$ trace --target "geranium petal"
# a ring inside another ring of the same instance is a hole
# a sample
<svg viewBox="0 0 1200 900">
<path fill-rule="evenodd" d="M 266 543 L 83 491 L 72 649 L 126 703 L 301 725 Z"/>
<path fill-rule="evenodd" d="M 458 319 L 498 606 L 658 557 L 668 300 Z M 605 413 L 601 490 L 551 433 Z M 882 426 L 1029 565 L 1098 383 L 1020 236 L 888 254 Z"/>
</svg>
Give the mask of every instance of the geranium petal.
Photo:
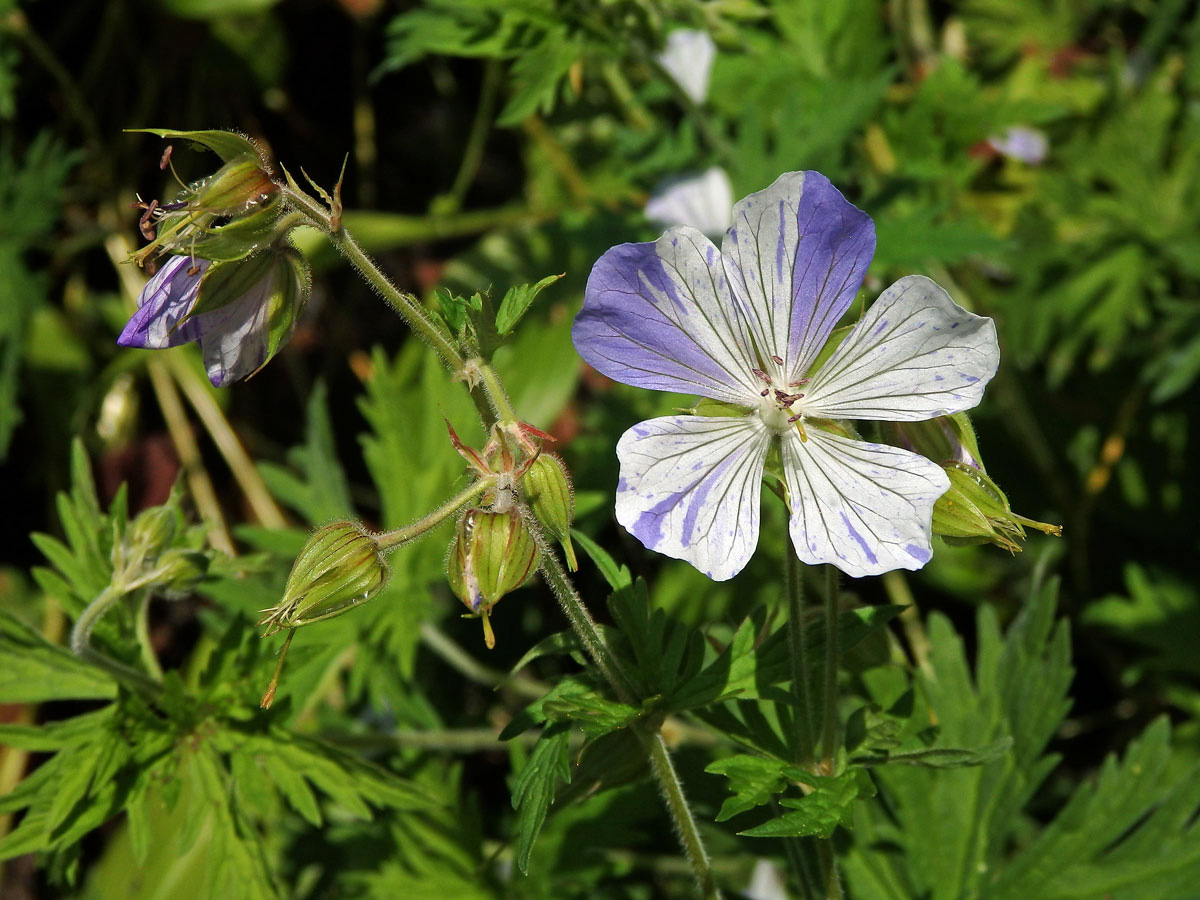
<svg viewBox="0 0 1200 900">
<path fill-rule="evenodd" d="M 788 383 L 801 377 L 853 300 L 875 250 L 875 229 L 869 216 L 849 203 L 824 175 L 811 171 L 784 174 L 766 189 L 746 197 L 734 207 L 733 225 L 726 233 L 722 247 L 726 271 L 736 299 L 750 323 L 750 329 L 765 367 L 772 356 L 784 360 L 781 370 Z"/>
<path fill-rule="evenodd" d="M 705 31 L 690 29 L 678 29 L 668 34 L 664 49 L 656 58 L 663 67 L 695 103 L 702 104 L 706 99 L 712 66 L 716 55 L 716 46 L 711 36 Z"/>
<path fill-rule="evenodd" d="M 245 295 L 230 303 L 195 317 L 201 321 L 204 332 L 200 339 L 206 371 L 213 386 L 221 387 L 251 375 L 267 361 L 270 337 L 269 324 L 271 283 L 267 278 L 253 286 Z"/>
<path fill-rule="evenodd" d="M 645 214 L 650 221 L 664 228 L 676 225 L 691 225 L 707 235 L 721 235 L 731 224 L 733 201 L 732 187 L 726 172 L 721 167 L 712 167 L 703 173 L 676 179 L 664 185 L 651 196 L 645 208 Z"/>
<path fill-rule="evenodd" d="M 138 298 L 139 308 L 123 329 L 117 341 L 120 346 L 151 349 L 163 349 L 196 340 L 201 334 L 201 325 L 193 319 L 185 319 L 195 302 L 202 278 L 210 263 L 206 260 L 182 256 L 171 256 L 162 265 L 154 276 L 147 282 Z"/>
<path fill-rule="evenodd" d="M 993 321 L 961 309 L 938 284 L 922 276 L 905 276 L 886 290 L 805 388 L 804 411 L 808 414 L 826 418 L 879 419 L 894 421 L 915 421 L 946 415 L 976 406 L 999 363 L 999 350 Z"/>
<path fill-rule="evenodd" d="M 762 385 L 755 380 L 747 335 L 733 305 L 717 248 L 702 234 L 691 226 L 669 229 L 654 243 L 628 243 L 611 248 L 596 263 L 588 279 L 584 305 L 573 326 L 572 337 L 579 354 L 597 370 L 619 382 L 650 389 L 691 393 L 745 405 L 756 405 Z"/>
<path fill-rule="evenodd" d="M 934 502 L 949 488 L 949 480 L 940 466 L 920 456 L 895 447 L 850 440 L 809 426 L 805 442 L 794 431 L 783 435 L 782 458 L 791 507 L 790 532 L 798 557 L 807 564 L 830 563 L 853 577 L 875 575 L 896 569 L 920 569 L 931 557 L 931 519 Z"/>
<path fill-rule="evenodd" d="M 745 566 L 757 545 L 762 471 L 771 436 L 757 416 L 727 418 L 680 416 L 657 418 L 643 422 L 626 431 L 616 446 L 621 472 L 616 501 L 616 515 L 619 522 L 649 548 L 668 556 L 685 560 L 715 580 L 728 580 Z"/>
</svg>

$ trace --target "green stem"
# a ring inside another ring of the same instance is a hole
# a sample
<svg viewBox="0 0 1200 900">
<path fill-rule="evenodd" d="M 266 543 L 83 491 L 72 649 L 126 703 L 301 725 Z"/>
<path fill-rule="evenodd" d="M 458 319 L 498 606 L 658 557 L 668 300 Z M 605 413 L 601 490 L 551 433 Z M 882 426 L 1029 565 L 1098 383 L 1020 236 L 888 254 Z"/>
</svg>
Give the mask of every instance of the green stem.
<svg viewBox="0 0 1200 900">
<path fill-rule="evenodd" d="M 388 551 L 422 536 L 456 513 L 460 509 L 476 499 L 496 484 L 499 479 L 495 474 L 480 478 L 440 507 L 417 521 L 407 526 L 374 536 L 379 550 Z"/>
<path fill-rule="evenodd" d="M 466 143 L 459 169 L 451 189 L 441 200 L 443 207 L 439 212 L 456 211 L 461 207 L 465 195 L 477 173 L 483 158 L 488 132 L 492 122 L 501 79 L 501 68 L 498 60 L 492 59 L 485 62 L 479 102 Z"/>
<path fill-rule="evenodd" d="M 793 694 L 796 706 L 793 712 L 793 752 L 797 761 L 805 767 L 812 764 L 814 757 L 814 738 L 812 720 L 813 705 L 806 646 L 803 607 L 803 590 L 798 559 L 790 544 L 785 549 L 785 570 L 784 577 L 788 608 L 788 638 Z"/>
<path fill-rule="evenodd" d="M 413 294 L 399 291 L 359 246 L 350 233 L 339 226 L 335 227 L 333 218 L 316 200 L 297 188 L 289 186 L 284 188 L 288 200 L 296 210 L 305 214 L 314 225 L 327 233 L 330 240 L 364 278 L 405 321 L 416 333 L 429 343 L 453 372 L 461 371 L 463 359 L 452 341 Z"/>
<path fill-rule="evenodd" d="M 550 546 L 538 521 L 525 505 L 521 503 L 519 511 L 541 551 L 539 570 L 587 652 L 620 701 L 626 703 L 633 702 L 636 693 L 633 683 L 606 644 L 584 602 L 574 587 L 565 569 Z"/>
<path fill-rule="evenodd" d="M 690 863 L 702 896 L 719 900 L 721 895 L 714 881 L 709 858 L 690 808 L 661 733 L 646 735 L 651 766 L 669 811 L 674 821 L 687 858 Z"/>
<path fill-rule="evenodd" d="M 141 654 L 142 663 L 155 681 L 161 681 L 163 674 L 162 669 L 153 650 L 149 628 L 149 618 L 150 592 L 146 590 L 140 600 L 136 618 L 136 632 Z"/>
<path fill-rule="evenodd" d="M 821 870 L 821 876 L 826 900 L 842 900 L 843 894 L 840 878 L 833 850 L 832 840 L 827 839 L 816 839 L 816 848 Z"/>
<path fill-rule="evenodd" d="M 838 726 L 838 711 L 837 700 L 839 651 L 838 638 L 838 594 L 837 571 L 833 566 L 826 564 L 824 589 L 825 635 L 824 699 L 822 714 L 822 765 L 828 775 L 834 772 L 834 755 Z"/>
</svg>

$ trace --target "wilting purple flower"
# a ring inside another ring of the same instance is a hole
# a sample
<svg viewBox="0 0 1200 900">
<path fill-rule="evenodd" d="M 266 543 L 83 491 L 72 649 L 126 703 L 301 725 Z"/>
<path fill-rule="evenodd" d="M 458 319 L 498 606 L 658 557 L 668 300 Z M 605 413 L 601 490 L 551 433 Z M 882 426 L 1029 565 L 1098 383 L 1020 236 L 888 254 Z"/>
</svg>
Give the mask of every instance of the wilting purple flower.
<svg viewBox="0 0 1200 900">
<path fill-rule="evenodd" d="M 679 28 L 668 35 L 663 51 L 658 56 L 658 60 L 685 93 L 697 104 L 703 103 L 707 95 L 711 70 L 716 54 L 716 47 L 710 35 L 706 31 Z"/>
<path fill-rule="evenodd" d="M 1048 155 L 1049 143 L 1045 134 L 1038 130 L 1027 126 L 1014 126 L 1005 130 L 1002 135 L 989 137 L 987 143 L 995 150 L 1005 156 L 1032 165 L 1040 165 Z"/>
<path fill-rule="evenodd" d="M 920 567 L 931 558 L 930 523 L 933 503 L 950 485 L 940 466 L 905 449 L 848 438 L 823 420 L 858 419 L 917 421 L 976 406 L 999 361 L 994 323 L 959 308 L 939 286 L 922 276 L 906 276 L 886 290 L 818 370 L 809 370 L 856 294 L 876 245 L 873 223 L 817 172 L 783 174 L 772 186 L 739 202 L 720 251 L 694 227 L 671 228 L 657 242 L 614 246 L 594 265 L 572 336 L 582 357 L 599 371 L 621 382 L 650 389 L 693 393 L 734 406 L 741 413 L 727 416 L 678 415 L 650 419 L 627 430 L 616 446 L 621 469 L 615 512 L 620 523 L 650 548 L 691 563 L 717 581 L 730 578 L 744 567 L 758 543 L 760 486 L 769 449 L 777 447 L 789 498 L 791 539 L 802 562 L 833 564 L 854 577 Z"/>
<path fill-rule="evenodd" d="M 667 183 L 650 197 L 645 209 L 646 216 L 652 222 L 665 228 L 675 225 L 689 225 L 710 236 L 720 235 L 731 224 L 733 201 L 732 187 L 725 171 L 719 167 L 712 167 L 702 174 L 686 176 Z"/>
<path fill-rule="evenodd" d="M 289 338 L 308 294 L 308 271 L 298 253 L 289 247 L 276 247 L 244 260 L 221 263 L 181 256 L 169 256 L 139 295 L 139 308 L 118 337 L 119 346 L 160 350 L 198 340 L 210 381 L 218 388 L 253 374 L 265 364 Z"/>
</svg>

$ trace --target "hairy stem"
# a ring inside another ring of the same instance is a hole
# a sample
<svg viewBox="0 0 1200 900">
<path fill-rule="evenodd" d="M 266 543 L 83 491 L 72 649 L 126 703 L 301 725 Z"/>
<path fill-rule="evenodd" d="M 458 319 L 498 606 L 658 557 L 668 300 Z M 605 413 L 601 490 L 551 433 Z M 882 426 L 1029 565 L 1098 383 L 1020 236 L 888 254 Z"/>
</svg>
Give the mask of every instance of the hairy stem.
<svg viewBox="0 0 1200 900">
<path fill-rule="evenodd" d="M 379 549 L 385 551 L 390 550 L 424 535 L 483 494 L 497 483 L 498 477 L 493 475 L 480 478 L 440 507 L 410 525 L 375 536 L 375 540 Z"/>
<path fill-rule="evenodd" d="M 362 276 L 405 321 L 413 331 L 429 343 L 451 370 L 458 373 L 464 363 L 461 355 L 451 339 L 414 295 L 398 290 L 360 247 L 351 234 L 347 231 L 312 197 L 293 187 L 285 187 L 284 192 L 294 209 L 305 214 L 314 225 L 327 233 L 330 240 Z"/>
<path fill-rule="evenodd" d="M 145 674 L 94 649 L 90 644 L 91 635 L 97 622 L 117 601 L 126 596 L 125 592 L 110 585 L 87 606 L 76 621 L 71 634 L 70 645 L 76 656 L 106 671 L 122 684 L 143 696 L 156 697 L 160 690 L 159 685 Z"/>
<path fill-rule="evenodd" d="M 686 856 L 692 867 L 701 895 L 705 898 L 720 898 L 721 894 L 714 882 L 709 858 L 663 738 L 660 731 L 646 736 L 651 767 L 678 832 Z"/>
</svg>

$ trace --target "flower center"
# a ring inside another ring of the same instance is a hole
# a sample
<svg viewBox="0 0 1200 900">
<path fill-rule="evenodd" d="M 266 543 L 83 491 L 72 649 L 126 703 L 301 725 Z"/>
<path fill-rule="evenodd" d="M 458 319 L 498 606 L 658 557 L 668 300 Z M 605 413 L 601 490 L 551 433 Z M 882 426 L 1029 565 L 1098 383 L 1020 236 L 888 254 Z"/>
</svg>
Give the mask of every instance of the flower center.
<svg viewBox="0 0 1200 900">
<path fill-rule="evenodd" d="M 802 439 L 806 438 L 802 423 L 804 413 L 802 400 L 804 394 L 795 390 L 807 382 L 807 378 L 781 387 L 771 376 L 760 370 L 754 368 L 753 373 L 765 386 L 761 393 L 758 414 L 767 427 L 777 433 L 784 433 L 794 426 L 799 429 Z"/>
</svg>

